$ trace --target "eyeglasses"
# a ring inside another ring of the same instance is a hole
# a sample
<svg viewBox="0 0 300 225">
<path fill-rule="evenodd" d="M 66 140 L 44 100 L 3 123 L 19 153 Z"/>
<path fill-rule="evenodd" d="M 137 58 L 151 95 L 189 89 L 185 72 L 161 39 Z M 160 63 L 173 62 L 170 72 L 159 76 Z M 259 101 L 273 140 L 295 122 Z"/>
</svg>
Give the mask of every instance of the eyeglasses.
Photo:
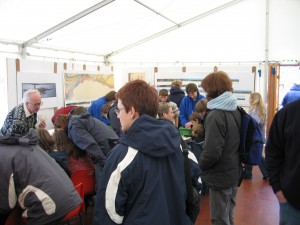
<svg viewBox="0 0 300 225">
<path fill-rule="evenodd" d="M 32 104 L 34 103 L 28 102 L 30 104 L 35 107 L 40 106 L 44 105 L 43 104 L 43 102 Z"/>
<path fill-rule="evenodd" d="M 115 113 L 118 115 L 119 115 L 120 111 L 126 108 L 121 108 L 120 110 L 117 106 L 115 109 Z"/>
</svg>

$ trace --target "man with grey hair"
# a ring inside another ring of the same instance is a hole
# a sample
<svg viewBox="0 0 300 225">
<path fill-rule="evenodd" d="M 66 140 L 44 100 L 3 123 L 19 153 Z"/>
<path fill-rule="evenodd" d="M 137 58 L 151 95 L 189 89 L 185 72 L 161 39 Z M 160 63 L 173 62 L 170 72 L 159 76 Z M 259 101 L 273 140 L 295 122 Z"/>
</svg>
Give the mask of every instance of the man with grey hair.
<svg viewBox="0 0 300 225">
<path fill-rule="evenodd" d="M 31 89 L 24 92 L 23 97 L 23 103 L 20 104 L 14 107 L 8 114 L 0 131 L 0 136 L 9 135 L 19 135 L 23 136 L 23 135 L 27 134 L 30 128 L 35 128 L 37 121 L 37 113 L 42 105 L 41 96 L 39 90 Z M 44 128 L 47 126 L 43 120 L 38 126 L 40 128 Z"/>
<path fill-rule="evenodd" d="M 159 105 L 158 112 L 158 116 L 160 119 L 164 119 L 168 120 L 174 124 L 175 120 L 174 122 L 174 117 L 175 117 L 174 113 L 172 109 L 172 107 L 169 103 L 165 102 L 161 103 Z"/>
</svg>

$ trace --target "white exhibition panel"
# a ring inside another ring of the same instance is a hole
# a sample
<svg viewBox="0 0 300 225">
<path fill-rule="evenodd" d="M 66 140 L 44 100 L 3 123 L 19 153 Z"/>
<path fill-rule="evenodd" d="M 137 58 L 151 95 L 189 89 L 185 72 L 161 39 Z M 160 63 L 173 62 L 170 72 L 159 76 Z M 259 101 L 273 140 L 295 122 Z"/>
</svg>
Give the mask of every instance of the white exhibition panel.
<svg viewBox="0 0 300 225">
<path fill-rule="evenodd" d="M 17 88 L 18 104 L 22 103 L 23 93 L 24 90 L 27 90 L 27 87 L 31 87 L 33 89 L 41 89 L 40 91 L 42 95 L 42 98 L 43 104 L 40 109 L 44 109 L 57 107 L 58 103 L 58 97 L 57 89 L 61 87 L 60 82 L 61 84 L 61 80 L 60 77 L 53 73 L 44 73 L 18 72 L 17 75 Z M 55 88 L 55 93 L 52 97 L 47 97 L 47 93 L 51 91 L 51 94 L 54 90 L 49 90 Z"/>
</svg>

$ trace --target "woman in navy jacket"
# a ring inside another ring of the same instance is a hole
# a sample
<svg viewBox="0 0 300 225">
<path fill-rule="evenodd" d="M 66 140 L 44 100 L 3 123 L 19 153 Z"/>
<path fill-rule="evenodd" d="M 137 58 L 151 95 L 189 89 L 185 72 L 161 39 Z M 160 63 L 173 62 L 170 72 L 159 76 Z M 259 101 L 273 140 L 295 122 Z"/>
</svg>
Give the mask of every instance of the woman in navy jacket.
<svg viewBox="0 0 300 225">
<path fill-rule="evenodd" d="M 94 216 L 93 224 L 98 225 L 103 224 L 108 225 L 112 224 L 141 225 L 147 224 L 164 225 L 191 225 L 192 223 L 186 213 L 186 206 L 185 204 L 186 194 L 184 175 L 184 167 L 183 156 L 180 147 L 180 134 L 174 125 L 164 120 L 157 120 L 156 117 L 159 103 L 157 92 L 145 82 L 140 80 L 136 80 L 128 83 L 119 90 L 118 95 L 118 105 L 116 111 L 120 120 L 122 129 L 124 132 L 120 139 L 120 143 L 111 151 L 107 159 L 100 182 L 95 203 Z"/>
</svg>

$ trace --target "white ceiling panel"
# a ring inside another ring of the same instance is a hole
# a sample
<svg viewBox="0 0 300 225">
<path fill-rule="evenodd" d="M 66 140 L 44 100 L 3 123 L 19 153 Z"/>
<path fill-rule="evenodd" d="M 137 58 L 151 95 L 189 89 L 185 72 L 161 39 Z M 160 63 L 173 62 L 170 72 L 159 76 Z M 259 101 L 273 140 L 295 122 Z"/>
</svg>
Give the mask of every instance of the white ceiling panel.
<svg viewBox="0 0 300 225">
<path fill-rule="evenodd" d="M 64 57 L 74 57 L 81 53 L 98 58 L 104 56 L 112 61 L 213 61 L 264 60 L 267 52 L 271 59 L 278 59 L 289 54 L 295 59 L 299 57 L 300 48 L 298 22 L 300 18 L 299 10 L 300 0 L 105 0 L 101 1 L 91 0 L 80 1 L 76 0 L 0 0 L 0 52 L 9 52 L 5 46 L 12 45 L 22 53 L 37 56 L 43 51 L 55 58 Z M 269 6 L 267 14 L 267 5 Z"/>
<path fill-rule="evenodd" d="M 77 1 L 69 0 L 53 0 L 49 1 L 33 0 L 0 0 L 0 26 L 1 30 L 0 39 L 15 40 L 26 41 L 31 38 L 65 20 L 85 9 L 95 4 L 100 1 L 92 0 Z"/>
</svg>

